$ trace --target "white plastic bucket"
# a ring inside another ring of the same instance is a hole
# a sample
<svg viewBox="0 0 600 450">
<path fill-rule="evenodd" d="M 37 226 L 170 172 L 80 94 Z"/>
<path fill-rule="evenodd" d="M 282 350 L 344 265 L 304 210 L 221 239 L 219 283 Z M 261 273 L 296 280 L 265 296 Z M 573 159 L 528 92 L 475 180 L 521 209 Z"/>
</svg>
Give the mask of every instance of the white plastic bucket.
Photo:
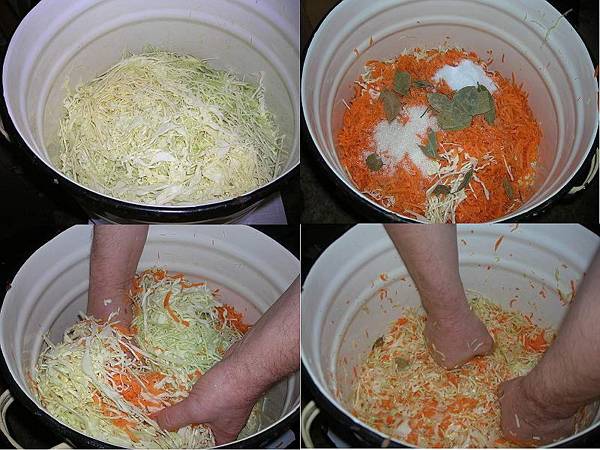
<svg viewBox="0 0 600 450">
<path fill-rule="evenodd" d="M 11 120 L 25 144 L 43 164 L 50 168 L 57 181 L 66 182 L 66 178 L 54 168 L 47 144 L 54 141 L 62 114 L 67 82 L 71 88 L 92 79 L 112 66 L 123 57 L 124 51 L 139 52 L 147 45 L 210 60 L 213 66 L 232 70 L 241 76 L 263 72 L 266 102 L 285 138 L 284 147 L 288 152 L 288 157 L 279 176 L 269 184 L 281 179 L 299 164 L 299 0 L 293 0 L 126 0 L 42 0 L 23 20 L 11 40 L 4 63 L 3 77 L 4 97 Z M 114 199 L 75 183 L 80 188 L 103 197 Z M 182 207 L 162 206 L 161 211 L 167 213 Z M 147 206 L 140 203 L 121 201 L 126 206 Z M 223 210 L 222 216 L 231 216 L 231 210 Z"/>
<path fill-rule="evenodd" d="M 387 437 L 353 416 L 350 411 L 352 368 L 359 364 L 370 350 L 373 343 L 406 308 L 420 305 L 419 297 L 405 266 L 381 224 L 355 226 L 325 250 L 313 266 L 304 282 L 302 296 L 302 361 L 318 392 L 322 407 L 342 418 L 346 426 L 370 446 L 380 445 Z M 510 300 L 517 298 L 512 307 L 528 314 L 533 312 L 533 319 L 557 328 L 568 309 L 560 299 L 559 288 L 564 298 L 572 294 L 571 282 L 578 284 L 600 245 L 600 238 L 579 225 L 538 225 L 524 224 L 517 228 L 513 225 L 462 225 L 458 227 L 460 271 L 465 288 L 479 291 L 508 309 Z M 582 435 L 600 425 L 600 415 L 593 424 L 578 434 L 553 445 L 558 445 Z M 387 296 L 382 300 L 380 289 L 387 289 Z M 496 243 L 502 235 L 502 240 L 496 252 Z M 379 276 L 387 273 L 386 282 Z M 410 445 L 405 442 L 393 441 L 398 444 Z M 543 288 L 545 297 L 538 294 Z"/>
<path fill-rule="evenodd" d="M 360 192 L 349 178 L 336 153 L 336 139 L 346 108 L 342 100 L 350 100 L 354 94 L 353 85 L 368 60 L 393 58 L 406 48 L 434 48 L 444 43 L 461 47 L 485 57 L 488 50 L 493 51 L 494 61 L 489 67 L 510 78 L 513 72 L 529 96 L 529 103 L 544 133 L 540 146 L 534 194 L 520 208 L 497 220 L 507 220 L 536 209 L 561 192 L 584 163 L 594 141 L 598 125 L 597 95 L 598 87 L 592 62 L 584 44 L 577 33 L 560 13 L 544 0 L 383 0 L 365 3 L 361 0 L 344 0 L 327 16 L 313 37 L 303 67 L 301 92 L 303 111 L 309 132 L 320 155 L 343 189 L 348 190 L 369 206 L 393 218 L 412 219 L 384 208 Z"/>
<path fill-rule="evenodd" d="M 76 322 L 78 312 L 86 310 L 90 249 L 92 233 L 92 226 L 79 225 L 65 231 L 36 251 L 25 263 L 15 277 L 0 309 L 0 347 L 12 382 L 10 387 L 14 395 L 43 419 L 48 420 L 44 409 L 30 389 L 26 378 L 34 366 L 43 345 L 42 337 L 47 331 L 52 342 L 60 341 L 65 330 Z M 200 226 L 152 226 L 138 268 L 140 270 L 154 266 L 164 266 L 170 271 L 183 273 L 191 279 L 201 279 L 225 287 L 224 301 L 234 305 L 251 324 L 278 298 L 299 274 L 299 261 L 279 244 L 253 228 L 239 225 L 204 225 Z M 267 421 L 254 437 L 274 431 L 275 426 L 290 417 L 299 407 L 299 373 L 273 387 L 267 395 L 265 414 Z M 72 436 L 65 433 L 63 437 L 68 439 Z"/>
</svg>

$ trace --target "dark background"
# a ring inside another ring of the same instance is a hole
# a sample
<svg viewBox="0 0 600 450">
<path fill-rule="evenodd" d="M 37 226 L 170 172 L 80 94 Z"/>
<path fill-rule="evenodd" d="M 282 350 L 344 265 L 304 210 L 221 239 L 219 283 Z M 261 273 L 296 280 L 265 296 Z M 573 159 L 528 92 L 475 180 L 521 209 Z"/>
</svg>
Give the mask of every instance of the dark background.
<svg viewBox="0 0 600 450">
<path fill-rule="evenodd" d="M 0 291 L 0 298 L 3 299 L 6 292 L 10 286 L 12 280 L 21 266 L 36 250 L 68 227 L 60 225 L 36 225 L 16 234 L 5 232 L 4 228 L 0 227 Z M 48 448 L 62 442 L 57 437 L 25 408 L 15 401 L 8 410 L 7 421 L 13 437 L 25 448 Z M 300 251 L 300 244 L 299 225 L 266 225 L 253 227 L 267 235 L 282 245 L 295 256 L 299 259 Z M 0 448 L 13 448 L 7 439 L 0 432 Z M 297 439 L 289 448 L 298 448 L 299 433 L 297 428 L 293 430 L 296 434 Z M 0 376 L 0 393 L 6 389 L 6 383 Z"/>
<path fill-rule="evenodd" d="M 38 224 L 47 225 L 51 227 L 66 227 L 78 223 L 87 223 L 89 216 L 64 188 L 54 185 L 38 165 L 32 162 L 31 158 L 16 146 L 11 144 L 0 133 L 0 196 L 3 200 L 3 206 L 0 210 L 0 222 L 7 231 L 12 231 L 17 239 L 22 235 L 34 232 Z M 0 0 L 0 64 L 4 63 L 4 58 L 10 38 L 22 19 L 40 0 Z M 281 194 L 289 225 L 300 223 L 301 196 L 299 186 L 299 175 L 297 170 L 295 175 L 282 185 Z"/>
<path fill-rule="evenodd" d="M 358 211 L 356 203 L 340 194 L 340 190 L 330 179 L 333 175 L 326 172 L 316 160 L 316 150 L 308 132 L 302 134 L 301 170 L 300 181 L 304 202 L 304 207 L 301 217 L 301 223 L 348 223 L 380 221 L 372 218 L 368 211 Z M 535 217 L 527 218 L 527 222 L 577 222 L 585 224 L 598 224 L 598 175 L 593 182 L 583 191 L 571 196 L 566 196 Z M 574 9 L 565 17 L 578 32 L 586 45 L 596 67 L 598 63 L 598 0 L 548 0 L 556 9 L 563 13 L 572 8 Z M 314 32 L 324 17 L 341 0 L 302 0 L 301 19 L 301 45 L 306 48 Z M 592 148 L 598 149 L 598 136 Z M 586 172 L 576 185 L 581 184 L 587 174 Z"/>
</svg>

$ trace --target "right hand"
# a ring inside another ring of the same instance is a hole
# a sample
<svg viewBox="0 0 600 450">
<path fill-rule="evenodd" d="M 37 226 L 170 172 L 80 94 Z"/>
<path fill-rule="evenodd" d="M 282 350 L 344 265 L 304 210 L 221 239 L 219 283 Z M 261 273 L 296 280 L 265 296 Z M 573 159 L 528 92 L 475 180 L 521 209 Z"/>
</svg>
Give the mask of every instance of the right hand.
<svg viewBox="0 0 600 450">
<path fill-rule="evenodd" d="M 182 427 L 192 424 L 200 423 L 208 425 L 214 434 L 216 446 L 234 441 L 247 422 L 254 405 L 260 397 L 263 392 L 253 392 L 252 387 L 246 383 L 242 368 L 238 367 L 231 359 L 226 358 L 219 362 L 198 379 L 186 399 L 170 407 L 164 409 L 157 414 L 157 422 L 161 428 L 171 431 L 175 431 Z"/>
<path fill-rule="evenodd" d="M 499 386 L 499 396 L 501 408 L 501 426 L 505 438 L 520 445 L 533 445 L 537 446 L 548 444 L 571 435 L 575 432 L 578 416 L 576 409 L 566 407 L 552 408 L 544 404 L 543 400 L 537 400 L 527 384 L 532 381 L 526 376 L 506 381 Z"/>
<path fill-rule="evenodd" d="M 464 364 L 476 356 L 492 353 L 494 341 L 481 320 L 466 306 L 463 310 L 455 310 L 445 313 L 429 313 L 424 333 L 434 360 L 437 364 L 447 369 L 455 368 Z M 468 305 L 465 298 L 463 304 Z"/>
</svg>

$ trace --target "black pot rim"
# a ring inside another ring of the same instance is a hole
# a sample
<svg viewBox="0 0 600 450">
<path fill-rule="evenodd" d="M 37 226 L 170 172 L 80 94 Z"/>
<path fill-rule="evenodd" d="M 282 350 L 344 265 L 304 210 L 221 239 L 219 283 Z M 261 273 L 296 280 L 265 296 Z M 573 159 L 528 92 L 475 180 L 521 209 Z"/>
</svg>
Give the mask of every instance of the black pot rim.
<svg viewBox="0 0 600 450">
<path fill-rule="evenodd" d="M 336 194 L 350 200 L 354 205 L 358 205 L 361 211 L 373 222 L 394 222 L 421 223 L 416 220 L 405 217 L 400 217 L 396 214 L 386 210 L 381 206 L 368 201 L 365 197 L 356 193 L 347 185 L 340 178 L 327 163 L 324 157 L 318 149 L 308 128 L 302 106 L 301 111 L 301 124 L 302 134 L 308 137 L 307 142 L 315 161 L 317 161 L 320 168 L 336 186 Z M 598 130 L 596 127 L 594 138 L 590 147 L 587 151 L 579 168 L 569 179 L 565 186 L 548 199 L 527 211 L 518 214 L 512 217 L 494 222 L 499 223 L 526 222 L 530 219 L 544 213 L 547 209 L 566 196 L 574 186 L 576 181 L 588 168 L 595 154 L 593 150 L 598 138 Z M 301 71 L 303 72 L 305 58 L 315 36 L 324 21 L 339 4 L 339 2 L 327 12 L 313 30 L 310 37 L 301 54 Z M 584 45 L 589 55 L 589 50 L 584 43 Z"/>
</svg>

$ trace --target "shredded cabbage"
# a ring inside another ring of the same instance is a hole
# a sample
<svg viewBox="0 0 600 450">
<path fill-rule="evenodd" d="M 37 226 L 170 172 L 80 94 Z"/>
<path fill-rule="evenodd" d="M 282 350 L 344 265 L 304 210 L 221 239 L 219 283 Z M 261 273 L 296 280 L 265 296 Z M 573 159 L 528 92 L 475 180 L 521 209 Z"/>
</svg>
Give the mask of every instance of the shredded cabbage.
<svg viewBox="0 0 600 450">
<path fill-rule="evenodd" d="M 462 367 L 451 370 L 442 369 L 432 359 L 424 338 L 425 317 L 421 309 L 408 309 L 405 314 L 392 324 L 390 331 L 376 341 L 371 351 L 357 368 L 353 384 L 352 413 L 361 420 L 393 438 L 406 441 L 418 447 L 468 448 L 510 447 L 515 445 L 501 437 L 500 414 L 496 388 L 503 381 L 527 374 L 539 360 L 554 336 L 553 332 L 532 323 L 531 319 L 518 311 L 506 310 L 479 294 L 470 300 L 471 307 L 491 332 L 495 341 L 494 352 L 490 355 L 476 358 Z"/>
<path fill-rule="evenodd" d="M 131 294 L 135 310 L 134 320 L 129 330 L 110 320 L 104 323 L 85 317 L 65 332 L 62 343 L 54 344 L 46 339 L 47 346 L 40 355 L 30 381 L 33 390 L 49 413 L 69 426 L 97 439 L 119 446 L 145 448 L 195 448 L 214 446 L 214 439 L 210 429 L 203 425 L 185 427 L 176 432 L 163 431 L 154 420 L 152 414 L 185 398 L 193 385 L 202 374 L 220 360 L 229 346 L 241 337 L 239 316 L 228 317 L 227 310 L 204 283 L 189 283 L 180 275 L 171 276 L 161 269 L 149 269 L 136 277 Z M 247 436 L 257 431 L 260 425 L 261 400 L 255 407 L 240 437 Z"/>
<path fill-rule="evenodd" d="M 65 114 L 59 123 L 57 167 L 68 177 L 90 188 L 119 199 L 155 205 L 182 205 L 229 199 L 246 193 L 266 183 L 279 174 L 284 156 L 281 136 L 271 113 L 266 109 L 261 73 L 255 85 L 229 72 L 212 68 L 206 61 L 163 51 L 150 50 L 144 53 L 127 57 L 93 80 L 79 86 L 64 101 Z"/>
</svg>

